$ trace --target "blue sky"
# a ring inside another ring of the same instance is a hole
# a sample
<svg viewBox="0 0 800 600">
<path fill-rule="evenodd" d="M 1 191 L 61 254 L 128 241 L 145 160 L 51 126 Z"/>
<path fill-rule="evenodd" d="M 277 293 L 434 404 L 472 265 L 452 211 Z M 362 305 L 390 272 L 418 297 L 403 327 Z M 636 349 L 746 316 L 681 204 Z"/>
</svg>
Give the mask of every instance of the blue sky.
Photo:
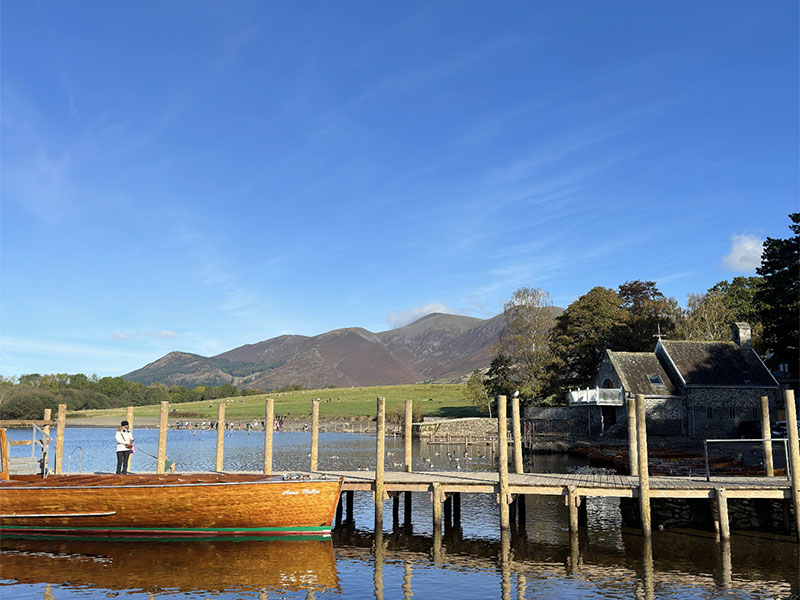
<svg viewBox="0 0 800 600">
<path fill-rule="evenodd" d="M 726 2 L 400 2 L 2 2 L 2 60 L 0 374 L 80 372 L 119 376 L 176 349 L 210 355 L 285 333 L 312 335 L 348 325 L 386 331 L 434 310 L 491 318 L 520 286 L 544 288 L 563 307 L 596 285 L 615 287 L 630 279 L 651 279 L 680 302 L 724 279 L 753 273 L 764 237 L 789 237 L 787 213 L 798 210 L 798 4 L 792 1 Z"/>
</svg>

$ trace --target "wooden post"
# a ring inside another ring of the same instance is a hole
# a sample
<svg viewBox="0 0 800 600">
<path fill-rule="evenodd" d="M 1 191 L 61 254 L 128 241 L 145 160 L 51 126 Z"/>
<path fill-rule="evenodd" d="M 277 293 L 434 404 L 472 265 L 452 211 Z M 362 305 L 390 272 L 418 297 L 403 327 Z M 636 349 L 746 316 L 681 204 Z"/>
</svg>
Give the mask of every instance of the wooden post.
<svg viewBox="0 0 800 600">
<path fill-rule="evenodd" d="M 63 474 L 63 458 L 64 438 L 66 419 L 66 404 L 59 404 L 57 414 L 57 423 L 54 464 L 55 470 L 55 474 Z"/>
<path fill-rule="evenodd" d="M 638 476 L 638 463 L 636 417 L 635 398 L 626 398 L 627 410 L 627 420 L 630 473 L 631 476 Z"/>
<path fill-rule="evenodd" d="M 319 431 L 319 400 L 312 400 L 312 417 L 311 440 L 310 465 L 310 470 L 313 472 L 317 471 L 318 463 Z"/>
<path fill-rule="evenodd" d="M 133 431 L 134 421 L 134 406 L 129 406 L 126 410 L 126 419 L 129 424 L 129 431 L 132 435 Z M 129 454 L 127 471 L 130 473 L 132 463 L 133 453 Z"/>
<path fill-rule="evenodd" d="M 224 426 L 225 420 L 225 402 L 218 402 L 217 434 L 216 447 L 216 458 L 215 469 L 218 473 L 223 471 L 224 445 L 224 440 L 225 430 Z"/>
<path fill-rule="evenodd" d="M 347 522 L 352 524 L 354 520 L 354 491 L 350 490 L 345 492 L 346 497 L 345 514 L 345 519 Z"/>
<path fill-rule="evenodd" d="M 509 511 L 508 476 L 508 454 L 507 431 L 507 415 L 506 396 L 500 394 L 497 398 L 498 430 L 499 483 L 500 523 L 501 531 L 509 529 L 510 525 Z"/>
<path fill-rule="evenodd" d="M 443 518 L 445 530 L 449 530 L 452 526 L 452 497 L 448 495 L 445 495 L 443 506 Z"/>
<path fill-rule="evenodd" d="M 48 474 L 49 460 L 50 426 L 46 424 L 43 428 L 44 435 L 42 453 L 42 471 L 45 476 Z M 44 413 L 43 417 L 45 421 L 49 421 L 51 419 L 52 413 L 51 409 L 44 409 Z"/>
<path fill-rule="evenodd" d="M 514 442 L 514 448 L 515 470 L 516 473 L 524 473 L 523 458 L 523 454 L 521 434 L 521 422 L 519 398 L 518 396 L 513 398 L 512 405 L 512 422 Z"/>
<path fill-rule="evenodd" d="M 639 500 L 642 531 L 643 535 L 647 537 L 651 536 L 651 523 L 650 500 L 647 442 L 646 429 L 646 420 L 645 399 L 643 394 L 636 394 L 636 419 L 639 483 Z"/>
<path fill-rule="evenodd" d="M 273 449 L 274 400 L 267 397 L 265 410 L 266 414 L 265 427 L 264 458 L 264 474 L 272 474 Z"/>
<path fill-rule="evenodd" d="M 404 527 L 411 527 L 412 509 L 412 497 L 411 492 L 404 492 Z"/>
<path fill-rule="evenodd" d="M 718 512 L 720 532 L 720 536 L 722 540 L 730 540 L 730 529 L 728 509 L 726 492 L 724 488 L 716 488 L 716 499 Z"/>
<path fill-rule="evenodd" d="M 433 483 L 432 500 L 432 505 L 433 527 L 434 534 L 437 533 L 441 534 L 442 526 L 442 500 L 441 483 Z"/>
<path fill-rule="evenodd" d="M 567 500 L 569 512 L 569 529 L 570 533 L 577 533 L 579 529 L 578 506 L 581 498 L 576 494 L 576 490 L 575 486 L 569 486 L 567 490 Z"/>
<path fill-rule="evenodd" d="M 400 499 L 399 492 L 394 492 L 392 498 L 392 525 L 395 530 L 399 525 L 399 509 Z"/>
<path fill-rule="evenodd" d="M 375 531 L 382 531 L 383 523 L 383 506 L 384 484 L 385 450 L 385 398 L 378 396 L 377 401 L 376 453 L 375 490 Z"/>
<path fill-rule="evenodd" d="M 460 527 L 461 521 L 461 497 L 460 492 L 454 492 L 451 496 L 453 500 L 453 525 L 456 527 Z"/>
<path fill-rule="evenodd" d="M 413 400 L 405 400 L 405 419 L 404 460 L 406 472 L 412 472 L 412 431 L 413 409 Z"/>
<path fill-rule="evenodd" d="M 760 400 L 761 408 L 761 419 L 762 437 L 765 441 L 763 443 L 764 464 L 766 477 L 774 477 L 774 471 L 772 447 L 768 396 L 762 396 Z"/>
<path fill-rule="evenodd" d="M 166 448 L 168 424 L 168 419 L 169 403 L 163 400 L 160 404 L 160 416 L 157 455 L 156 474 L 162 474 L 165 472 Z"/>
<path fill-rule="evenodd" d="M 791 486 L 791 490 L 795 516 L 796 534 L 800 541 L 800 449 L 798 446 L 798 436 L 797 421 L 795 399 L 793 390 L 787 389 L 784 393 L 787 426 L 790 450 Z"/>
<path fill-rule="evenodd" d="M 337 507 L 335 519 L 335 527 L 340 527 L 342 523 L 343 507 L 344 497 L 340 495 L 339 502 L 337 503 Z"/>
</svg>

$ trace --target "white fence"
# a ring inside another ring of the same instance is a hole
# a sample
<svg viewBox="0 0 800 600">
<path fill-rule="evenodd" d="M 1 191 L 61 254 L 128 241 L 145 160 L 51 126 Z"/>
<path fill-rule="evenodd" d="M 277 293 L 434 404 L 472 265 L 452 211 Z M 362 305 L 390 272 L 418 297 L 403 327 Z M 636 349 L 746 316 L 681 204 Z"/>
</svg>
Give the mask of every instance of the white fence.
<svg viewBox="0 0 800 600">
<path fill-rule="evenodd" d="M 569 392 L 569 404 L 572 406 L 590 405 L 605 406 L 624 406 L 624 394 L 621 388 L 616 389 L 596 388 L 592 389 L 588 388 L 587 389 L 577 390 Z"/>
</svg>

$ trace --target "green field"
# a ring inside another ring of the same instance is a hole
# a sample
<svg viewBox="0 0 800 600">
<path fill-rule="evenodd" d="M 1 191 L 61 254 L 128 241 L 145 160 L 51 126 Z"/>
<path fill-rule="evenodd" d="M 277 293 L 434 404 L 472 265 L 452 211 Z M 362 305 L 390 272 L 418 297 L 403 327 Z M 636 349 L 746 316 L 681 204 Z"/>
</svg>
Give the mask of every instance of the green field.
<svg viewBox="0 0 800 600">
<path fill-rule="evenodd" d="M 364 418 L 374 417 L 376 413 L 376 398 L 380 396 L 386 398 L 387 418 L 404 411 L 404 402 L 409 399 L 414 401 L 415 419 L 418 415 L 456 418 L 482 415 L 477 409 L 464 399 L 464 386 L 460 384 L 417 384 L 410 385 L 346 388 L 332 388 L 286 392 L 263 395 L 174 404 L 169 409 L 177 411 L 169 417 L 216 420 L 219 402 L 226 402 L 226 419 L 263 419 L 265 414 L 265 398 L 272 397 L 275 403 L 275 414 L 290 415 L 292 419 L 310 417 L 312 400 L 320 398 L 320 420 Z M 68 417 L 92 418 L 97 417 L 124 417 L 127 410 L 123 408 L 73 412 Z M 135 407 L 134 417 L 157 417 L 160 409 L 157 405 Z"/>
</svg>

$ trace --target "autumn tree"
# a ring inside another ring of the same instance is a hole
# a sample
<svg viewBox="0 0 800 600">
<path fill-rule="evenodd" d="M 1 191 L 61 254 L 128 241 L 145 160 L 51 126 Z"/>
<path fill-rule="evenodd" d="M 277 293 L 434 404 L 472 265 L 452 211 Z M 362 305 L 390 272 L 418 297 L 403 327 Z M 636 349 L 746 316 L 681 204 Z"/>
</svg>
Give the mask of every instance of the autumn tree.
<svg viewBox="0 0 800 600">
<path fill-rule="evenodd" d="M 523 399 L 532 399 L 541 396 L 543 386 L 545 367 L 550 360 L 549 333 L 554 323 L 553 306 L 549 294 L 543 290 L 523 287 L 517 290 L 510 301 L 504 305 L 504 326 L 500 333 L 497 345 L 498 354 L 507 357 L 510 361 L 510 377 Z"/>
<path fill-rule="evenodd" d="M 490 419 L 492 415 L 492 399 L 489 395 L 483 382 L 483 376 L 480 370 L 476 369 L 470 376 L 465 387 L 465 397 L 471 404 L 483 412 L 488 412 Z"/>
<path fill-rule="evenodd" d="M 659 332 L 667 338 L 674 331 L 681 313 L 680 308 L 674 299 L 665 297 L 658 289 L 654 281 L 635 280 L 627 282 L 619 286 L 618 291 L 623 318 L 623 322 L 614 336 L 614 345 L 627 351 L 637 352 L 652 351 L 655 345 L 654 338 Z"/>
</svg>

